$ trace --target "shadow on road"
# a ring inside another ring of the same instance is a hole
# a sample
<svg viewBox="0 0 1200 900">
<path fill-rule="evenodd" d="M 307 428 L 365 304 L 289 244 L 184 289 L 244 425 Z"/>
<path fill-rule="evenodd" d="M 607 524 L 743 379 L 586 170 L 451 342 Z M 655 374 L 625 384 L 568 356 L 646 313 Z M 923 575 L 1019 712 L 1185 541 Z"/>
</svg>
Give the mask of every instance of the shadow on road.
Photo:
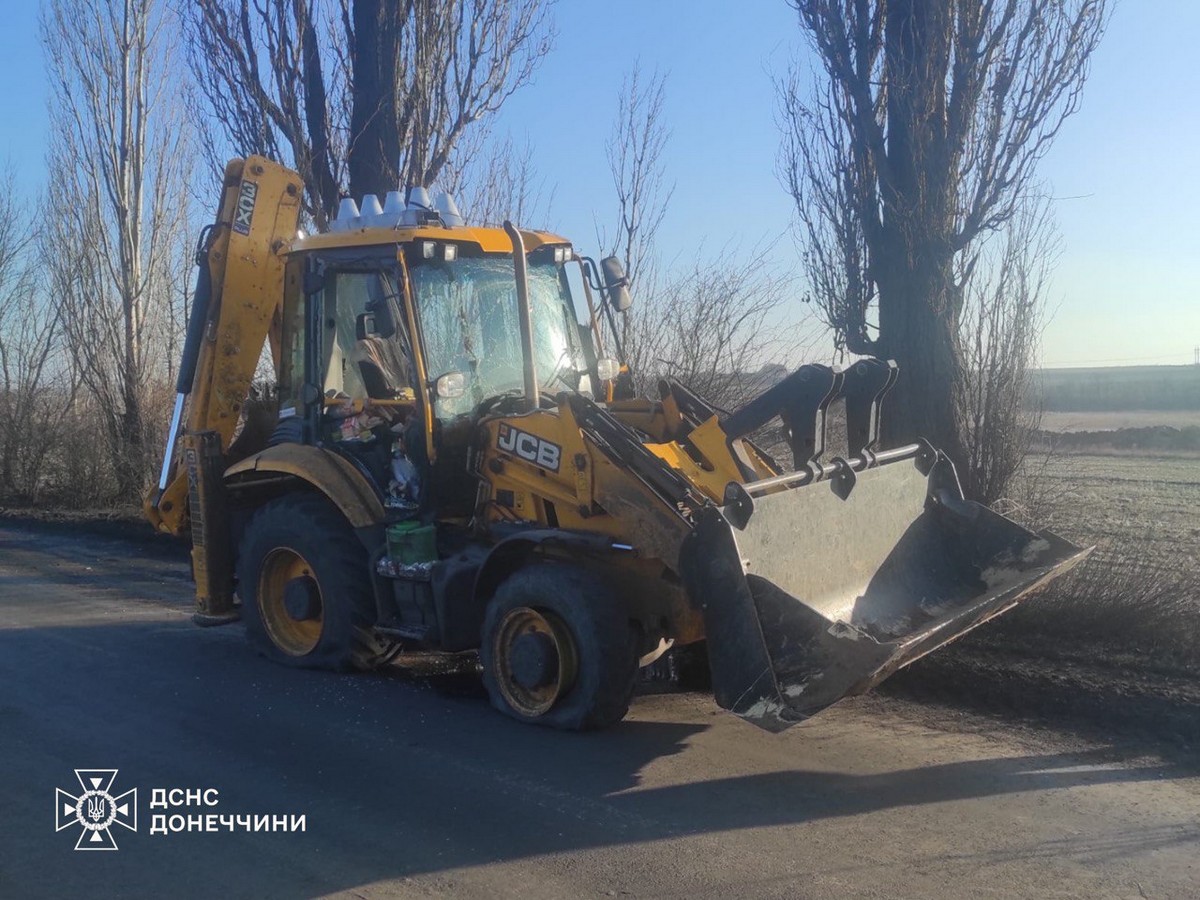
<svg viewBox="0 0 1200 900">
<path fill-rule="evenodd" d="M 447 699 L 418 684 L 387 676 L 346 676 L 283 670 L 252 655 L 237 629 L 194 630 L 174 614 L 139 623 L 68 622 L 74 605 L 61 602 L 57 625 L 0 630 L 0 761 L 0 789 L 11 814 L 0 817 L 0 844 L 11 852 L 0 868 L 0 883 L 32 897 L 48 870 L 71 886 L 91 872 L 68 850 L 72 841 L 45 828 L 54 788 L 69 784 L 74 767 L 119 767 L 124 786 L 140 788 L 142 826 L 105 870 L 135 882 L 142 893 L 251 895 L 264 893 L 305 894 L 554 853 L 867 814 L 893 809 L 1108 783 L 1155 781 L 1190 773 L 1169 764 L 1109 765 L 1104 751 L 971 759 L 870 774 L 824 771 L 806 762 L 802 740 L 793 768 L 713 777 L 709 766 L 688 762 L 689 745 L 707 723 L 632 721 L 598 735 L 564 734 L 517 724 L 492 712 L 482 700 Z M 304 813 L 308 824 L 304 834 L 149 834 L 151 788 L 218 788 L 221 814 Z M 1181 839 L 1179 834 L 1138 833 L 1119 846 L 1064 845 L 1036 851 L 1060 854 L 1130 853 Z M 728 771 L 746 750 L 781 739 L 730 722 Z M 42 597 L 0 599 L 9 618 L 42 605 Z M 680 753 L 654 787 L 642 786 L 645 771 Z"/>
</svg>

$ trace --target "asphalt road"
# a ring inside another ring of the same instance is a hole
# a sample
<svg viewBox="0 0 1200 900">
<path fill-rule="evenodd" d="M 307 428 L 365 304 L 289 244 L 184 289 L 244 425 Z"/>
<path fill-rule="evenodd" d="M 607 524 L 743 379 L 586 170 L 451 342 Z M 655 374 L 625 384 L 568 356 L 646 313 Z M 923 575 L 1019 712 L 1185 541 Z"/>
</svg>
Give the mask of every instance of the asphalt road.
<svg viewBox="0 0 1200 900">
<path fill-rule="evenodd" d="M 251 654 L 237 626 L 203 630 L 189 624 L 189 585 L 179 559 L 115 538 L 74 536 L 0 525 L 0 897 L 254 897 L 277 896 L 586 898 L 591 897 L 1194 897 L 1200 895 L 1200 779 L 1174 763 L 1116 757 L 1110 748 L 1066 746 L 1052 736 L 986 726 L 961 715 L 874 698 L 850 701 L 781 736 L 768 735 L 719 711 L 702 695 L 639 697 L 626 723 L 600 735 L 561 734 L 509 722 L 476 699 L 447 699 L 400 675 L 344 676 L 282 670 Z M 74 852 L 78 825 L 54 832 L 55 788 L 78 792 L 75 768 L 118 768 L 114 792 L 138 788 L 136 833 L 113 825 L 117 852 Z M 169 814 L 305 815 L 305 832 L 151 833 L 153 789 L 217 789 L 218 806 L 168 810 Z"/>
</svg>

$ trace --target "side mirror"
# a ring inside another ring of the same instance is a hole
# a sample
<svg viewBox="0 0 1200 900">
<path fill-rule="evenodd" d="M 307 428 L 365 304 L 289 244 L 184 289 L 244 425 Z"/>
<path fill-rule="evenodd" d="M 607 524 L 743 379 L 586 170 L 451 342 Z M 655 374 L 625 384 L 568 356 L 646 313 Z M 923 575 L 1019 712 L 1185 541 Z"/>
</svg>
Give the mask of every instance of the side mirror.
<svg viewBox="0 0 1200 900">
<path fill-rule="evenodd" d="M 615 380 L 620 375 L 620 365 L 618 361 L 613 358 L 602 358 L 597 359 L 596 369 L 599 380 L 603 382 Z"/>
<path fill-rule="evenodd" d="M 376 324 L 375 315 L 372 313 L 361 313 L 356 318 L 356 339 L 361 341 L 380 336 Z"/>
<path fill-rule="evenodd" d="M 608 256 L 601 261 L 602 278 L 609 301 L 614 308 L 621 312 L 627 311 L 632 305 L 632 300 L 628 288 L 628 280 L 621 262 L 616 256 Z"/>
<path fill-rule="evenodd" d="M 457 399 L 463 397 L 466 391 L 466 382 L 465 375 L 460 372 L 449 372 L 438 377 L 434 383 L 434 393 L 438 399 Z"/>
</svg>

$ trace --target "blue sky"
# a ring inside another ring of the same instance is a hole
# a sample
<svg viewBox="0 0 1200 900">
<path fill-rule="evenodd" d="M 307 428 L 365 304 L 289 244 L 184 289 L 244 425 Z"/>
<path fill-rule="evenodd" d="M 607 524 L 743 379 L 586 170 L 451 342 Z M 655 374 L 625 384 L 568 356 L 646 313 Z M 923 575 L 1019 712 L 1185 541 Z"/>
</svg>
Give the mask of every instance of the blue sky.
<svg viewBox="0 0 1200 900">
<path fill-rule="evenodd" d="M 552 224 L 586 250 L 594 243 L 594 222 L 612 215 L 612 193 L 603 149 L 622 77 L 637 61 L 668 76 L 666 111 L 672 134 L 665 161 L 676 189 L 659 237 L 666 258 L 690 258 L 699 244 L 716 252 L 731 238 L 745 249 L 780 237 L 775 251 L 785 266 L 799 255 L 787 233 L 792 205 L 774 175 L 779 136 L 771 78 L 804 48 L 793 13 L 783 0 L 652 0 L 559 0 L 557 46 L 530 86 L 511 100 L 496 127 L 530 143 L 547 186 L 555 189 Z M 1200 181 L 1200 71 L 1195 62 L 1195 35 L 1200 33 L 1200 3 L 1195 0 L 1127 0 L 1116 5 L 1108 34 L 1097 53 L 1081 112 L 1067 124 L 1040 171 L 1057 198 L 1056 211 L 1065 247 L 1052 289 L 1053 317 L 1044 335 L 1043 358 L 1046 364 L 1190 363 L 1200 339 Z M 9 0 L 0 41 L 0 156 L 11 160 L 25 192 L 59 200 L 41 183 L 46 90 L 36 26 L 37 3 Z"/>
</svg>

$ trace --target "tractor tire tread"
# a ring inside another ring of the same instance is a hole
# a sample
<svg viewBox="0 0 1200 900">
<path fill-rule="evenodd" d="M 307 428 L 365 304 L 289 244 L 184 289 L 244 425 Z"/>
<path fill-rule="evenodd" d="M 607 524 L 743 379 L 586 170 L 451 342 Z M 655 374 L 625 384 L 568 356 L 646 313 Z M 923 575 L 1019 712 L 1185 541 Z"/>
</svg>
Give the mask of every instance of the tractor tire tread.
<svg viewBox="0 0 1200 900">
<path fill-rule="evenodd" d="M 626 716 L 635 688 L 638 662 L 636 633 L 613 590 L 592 572 L 560 562 L 536 562 L 510 575 L 496 590 L 485 615 L 481 653 L 484 685 L 494 708 L 514 718 L 563 730 L 598 730 L 615 724 Z M 505 613 L 521 605 L 552 612 L 567 625 L 575 642 L 578 659 L 578 673 L 574 687 L 548 711 L 534 719 L 510 708 L 497 684 L 492 656 L 495 632 Z"/>
<path fill-rule="evenodd" d="M 376 617 L 366 551 L 339 511 L 325 497 L 315 494 L 294 494 L 273 500 L 260 507 L 249 520 L 241 544 L 238 563 L 239 589 L 248 640 L 261 654 L 277 662 L 294 667 L 339 671 L 368 670 L 377 666 L 388 650 L 371 632 Z M 259 567 L 268 552 L 285 542 L 301 553 L 316 571 L 325 607 L 325 628 L 317 647 L 302 657 L 291 656 L 275 646 L 265 628 L 254 594 L 257 588 Z"/>
</svg>

